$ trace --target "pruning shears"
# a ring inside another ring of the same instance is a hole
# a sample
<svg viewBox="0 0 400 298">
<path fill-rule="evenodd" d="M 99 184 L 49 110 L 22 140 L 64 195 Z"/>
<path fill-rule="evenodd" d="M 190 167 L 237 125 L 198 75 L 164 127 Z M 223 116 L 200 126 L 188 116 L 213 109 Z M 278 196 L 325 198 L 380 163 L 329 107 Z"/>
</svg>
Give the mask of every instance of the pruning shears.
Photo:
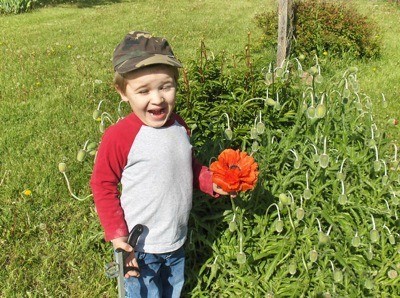
<svg viewBox="0 0 400 298">
<path fill-rule="evenodd" d="M 118 297 L 121 298 L 125 297 L 125 290 L 124 281 L 125 281 L 124 277 L 127 272 L 131 270 L 138 270 L 138 268 L 130 267 L 125 267 L 126 260 L 130 253 L 120 248 L 115 250 L 116 256 L 116 262 L 113 262 L 106 264 L 106 275 L 111 278 L 118 277 Z M 129 234 L 128 239 L 128 244 L 134 248 L 135 248 L 139 237 L 143 231 L 143 226 L 140 224 L 136 224 L 133 228 Z"/>
</svg>

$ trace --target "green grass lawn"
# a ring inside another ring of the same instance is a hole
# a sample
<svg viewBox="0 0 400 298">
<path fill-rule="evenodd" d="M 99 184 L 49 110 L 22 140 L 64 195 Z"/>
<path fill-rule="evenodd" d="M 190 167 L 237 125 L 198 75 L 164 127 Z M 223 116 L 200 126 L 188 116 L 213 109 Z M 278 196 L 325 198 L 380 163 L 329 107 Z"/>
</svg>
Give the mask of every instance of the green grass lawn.
<svg viewBox="0 0 400 298">
<path fill-rule="evenodd" d="M 272 10 L 275 1 L 249 0 L 242 1 L 192 0 L 166 1 L 117 1 L 100 5 L 62 4 L 38 9 L 23 15 L 0 16 L 0 204 L 0 243 L 2 250 L 0 257 L 0 297 L 116 297 L 115 283 L 104 275 L 104 264 L 113 258 L 109 245 L 104 243 L 100 226 L 91 199 L 79 202 L 70 197 L 63 179 L 56 166 L 63 160 L 69 166 L 68 173 L 75 193 L 82 197 L 89 194 L 88 180 L 91 172 L 91 162 L 80 164 L 75 161 L 76 152 L 90 137 L 97 141 L 100 135 L 91 115 L 100 99 L 108 99 L 106 106 L 111 107 L 113 101 L 118 102 L 118 98 L 111 90 L 111 55 L 115 46 L 129 30 L 145 30 L 167 37 L 177 55 L 185 64 L 199 55 L 199 49 L 202 39 L 211 51 L 217 53 L 224 50 L 229 54 L 243 53 L 249 31 L 255 41 L 261 33 L 252 20 L 255 14 L 265 9 Z M 398 37 L 400 29 L 397 23 L 400 16 L 400 8 L 380 1 L 354 0 L 361 12 L 366 13 L 380 25 L 383 33 L 383 54 L 380 60 L 350 63 L 358 66 L 361 89 L 375 101 L 379 101 L 383 92 L 389 102 L 388 108 L 374 111 L 383 124 L 388 118 L 399 118 L 400 74 L 398 70 L 400 58 Z M 390 131 L 398 141 L 398 126 Z M 29 188 L 31 195 L 23 194 Z"/>
</svg>

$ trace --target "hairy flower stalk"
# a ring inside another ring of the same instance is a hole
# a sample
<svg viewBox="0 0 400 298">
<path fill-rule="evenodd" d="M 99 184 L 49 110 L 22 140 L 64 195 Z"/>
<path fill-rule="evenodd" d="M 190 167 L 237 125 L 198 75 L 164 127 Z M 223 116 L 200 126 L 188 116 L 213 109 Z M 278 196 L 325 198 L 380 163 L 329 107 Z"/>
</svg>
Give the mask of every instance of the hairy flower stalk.
<svg viewBox="0 0 400 298">
<path fill-rule="evenodd" d="M 323 154 L 320 155 L 319 160 L 320 167 L 325 168 L 327 168 L 329 164 L 329 157 L 326 152 L 327 152 L 327 139 L 328 138 L 324 137 L 324 147 Z"/>
<path fill-rule="evenodd" d="M 373 223 L 373 228 L 370 232 L 370 238 L 372 243 L 374 243 L 378 242 L 380 235 L 379 237 L 379 233 L 376 229 L 375 222 L 373 215 L 371 213 L 372 225 Z"/>
<path fill-rule="evenodd" d="M 318 234 L 319 243 L 322 245 L 328 244 L 330 242 L 330 238 L 329 236 L 332 226 L 331 224 L 326 234 L 322 230 L 321 224 L 318 218 L 316 218 L 319 227 Z"/>
<path fill-rule="evenodd" d="M 275 202 L 268 207 L 266 211 L 266 215 L 267 215 L 270 207 L 272 206 L 276 207 L 277 211 L 278 219 L 276 222 L 275 227 L 276 232 L 281 233 L 283 230 L 283 221 L 281 219 L 279 207 Z"/>
<path fill-rule="evenodd" d="M 344 162 L 346 161 L 346 157 L 345 160 L 344 158 L 341 164 L 339 172 L 338 171 L 337 176 L 338 180 L 343 181 L 345 180 L 346 176 L 347 175 L 343 172 Z"/>
<path fill-rule="evenodd" d="M 344 205 L 347 203 L 347 196 L 345 192 L 345 188 L 343 180 L 341 180 L 341 188 L 342 190 L 338 200 L 339 204 Z"/>
<path fill-rule="evenodd" d="M 303 193 L 303 196 L 305 200 L 306 200 L 310 199 L 312 195 L 311 192 L 310 188 L 309 187 L 309 183 L 308 170 L 306 173 L 306 188 Z"/>
<path fill-rule="evenodd" d="M 105 120 L 107 120 L 110 124 L 114 124 L 114 122 L 111 115 L 109 113 L 105 112 L 104 111 L 101 115 L 101 119 L 99 127 L 100 132 L 103 133 L 105 130 Z"/>
<path fill-rule="evenodd" d="M 228 140 L 232 140 L 233 134 L 232 130 L 230 126 L 230 121 L 229 117 L 227 113 L 224 113 L 220 116 L 226 116 L 227 120 L 227 127 L 224 132 L 226 137 Z"/>
<path fill-rule="evenodd" d="M 291 149 L 288 151 L 292 152 L 295 157 L 294 166 L 295 169 L 299 169 L 301 165 L 301 162 L 297 153 L 294 149 Z"/>
<path fill-rule="evenodd" d="M 375 172 L 377 172 L 381 170 L 381 163 L 379 159 L 379 155 L 377 146 L 376 145 L 374 146 L 375 152 L 375 156 L 376 158 L 373 165 Z"/>
<path fill-rule="evenodd" d="M 70 185 L 69 179 L 68 178 L 66 174 L 66 164 L 64 163 L 59 163 L 58 167 L 60 172 L 62 173 L 65 179 L 67 186 L 67 187 L 69 191 L 71 196 L 77 200 L 79 201 L 83 201 L 91 197 L 93 195 L 91 194 L 89 195 L 84 198 L 80 198 L 74 194 Z"/>
</svg>

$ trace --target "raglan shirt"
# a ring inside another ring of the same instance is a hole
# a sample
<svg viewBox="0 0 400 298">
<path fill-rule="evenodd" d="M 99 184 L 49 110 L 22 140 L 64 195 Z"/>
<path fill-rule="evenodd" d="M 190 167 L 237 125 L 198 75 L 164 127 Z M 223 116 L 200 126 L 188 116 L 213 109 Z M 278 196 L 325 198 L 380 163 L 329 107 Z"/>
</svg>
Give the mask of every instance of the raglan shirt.
<svg viewBox="0 0 400 298">
<path fill-rule="evenodd" d="M 211 174 L 206 167 L 199 164 L 193 157 L 187 126 L 178 115 L 173 114 L 163 127 L 157 128 L 147 126 L 132 112 L 130 115 L 108 128 L 103 135 L 96 158 L 92 176 L 90 181 L 97 213 L 104 230 L 106 242 L 119 237 L 127 236 L 130 230 L 137 224 L 143 224 L 144 230 L 136 247 L 137 251 L 152 253 L 164 253 L 174 251 L 183 245 L 186 239 L 188 218 L 192 205 L 192 197 L 193 187 L 198 188 L 204 192 L 213 195 Z"/>
</svg>

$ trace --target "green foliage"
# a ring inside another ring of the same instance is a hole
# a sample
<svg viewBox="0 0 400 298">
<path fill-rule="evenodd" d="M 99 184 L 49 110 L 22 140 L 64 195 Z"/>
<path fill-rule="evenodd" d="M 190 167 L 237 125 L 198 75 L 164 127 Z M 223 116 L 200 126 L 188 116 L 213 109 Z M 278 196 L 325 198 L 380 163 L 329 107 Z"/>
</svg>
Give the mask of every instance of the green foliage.
<svg viewBox="0 0 400 298">
<path fill-rule="evenodd" d="M 325 52 L 340 57 L 344 55 L 349 55 L 356 58 L 368 58 L 380 56 L 380 40 L 378 30 L 375 24 L 365 16 L 361 15 L 354 7 L 342 1 L 338 2 L 322 0 L 299 0 L 294 3 L 294 34 L 295 40 L 292 44 L 292 49 L 291 53 L 295 56 L 303 55 L 310 56 L 317 55 L 322 56 Z M 256 15 L 255 20 L 258 26 L 264 31 L 263 44 L 267 46 L 271 45 L 276 45 L 277 41 L 276 34 L 278 26 L 277 21 L 277 14 L 274 12 L 267 12 Z"/>
<path fill-rule="evenodd" d="M 206 164 L 226 148 L 242 149 L 252 154 L 260 168 L 259 183 L 254 191 L 242 194 L 235 198 L 210 199 L 196 192 L 190 222 L 190 232 L 187 244 L 187 281 L 184 294 L 192 297 L 247 296 L 319 296 L 328 294 L 342 296 L 375 296 L 383 292 L 393 296 L 399 295 L 400 245 L 398 210 L 400 203 L 400 178 L 397 144 L 386 135 L 386 128 L 379 129 L 372 115 L 373 104 L 368 96 L 359 92 L 360 88 L 357 80 L 358 70 L 354 67 L 349 68 L 340 77 L 324 78 L 318 63 L 307 72 L 303 71 L 301 63 L 296 59 L 285 62 L 282 68 L 264 67 L 254 62 L 248 54 L 230 61 L 224 55 L 212 56 L 202 44 L 200 60 L 191 62 L 181 77 L 177 109 L 192 129 L 192 141 L 198 157 Z M 116 113 L 104 112 L 101 102 L 92 117 L 105 125 L 124 115 L 119 105 Z M 95 150 L 96 145 L 87 143 L 78 152 L 78 160 L 82 161 L 79 153 Z"/>
<path fill-rule="evenodd" d="M 287 68 L 282 69 L 278 68 L 274 70 L 282 73 L 278 76 L 271 76 L 274 69 L 271 64 L 265 68 L 260 66 L 260 61 L 253 61 L 248 52 L 230 59 L 223 54 L 216 56 L 209 54 L 203 44 L 200 51 L 200 61 L 192 61 L 188 64 L 188 68 L 184 70 L 178 94 L 178 103 L 177 108 L 192 130 L 195 147 L 208 146 L 215 146 L 224 134 L 226 129 L 233 130 L 234 134 L 223 146 L 233 146 L 237 147 L 244 146 L 250 141 L 247 129 L 247 125 L 262 114 L 264 121 L 272 127 L 293 122 L 292 110 L 295 104 L 294 99 L 301 94 L 290 85 L 295 81 L 299 81 L 299 77 L 289 77 Z M 278 113 L 270 113 L 271 108 L 275 109 Z M 222 124 L 215 126 L 216 121 Z M 268 99 L 269 105 L 264 104 Z"/>
<path fill-rule="evenodd" d="M 395 296 L 399 294 L 398 273 L 400 269 L 399 222 L 398 218 L 400 179 L 397 145 L 388 138 L 384 129 L 378 129 L 371 113 L 373 105 L 369 97 L 360 93 L 357 78 L 357 68 L 351 67 L 340 76 L 327 81 L 322 75 L 318 63 L 310 72 L 311 79 L 306 79 L 298 61 L 287 61 L 282 69 L 234 67 L 221 57 L 209 57 L 203 48 L 202 59 L 190 66 L 183 78 L 179 111 L 192 126 L 193 134 L 192 141 L 197 148 L 199 157 L 206 163 L 224 149 L 230 147 L 245 150 L 253 155 L 260 165 L 260 177 L 258 186 L 253 192 L 240 195 L 230 202 L 227 198 L 205 200 L 199 193 L 195 199 L 188 245 L 188 278 L 186 289 L 190 297 L 215 296 L 319 296 L 328 294 L 342 296 L 375 296 L 382 292 Z M 225 133 L 230 127 L 232 134 Z M 281 108 L 277 107 L 278 97 Z"/>
<path fill-rule="evenodd" d="M 36 2 L 38 1 L 34 0 L 0 0 L 0 14 L 17 14 L 27 12 L 31 10 Z"/>
</svg>

